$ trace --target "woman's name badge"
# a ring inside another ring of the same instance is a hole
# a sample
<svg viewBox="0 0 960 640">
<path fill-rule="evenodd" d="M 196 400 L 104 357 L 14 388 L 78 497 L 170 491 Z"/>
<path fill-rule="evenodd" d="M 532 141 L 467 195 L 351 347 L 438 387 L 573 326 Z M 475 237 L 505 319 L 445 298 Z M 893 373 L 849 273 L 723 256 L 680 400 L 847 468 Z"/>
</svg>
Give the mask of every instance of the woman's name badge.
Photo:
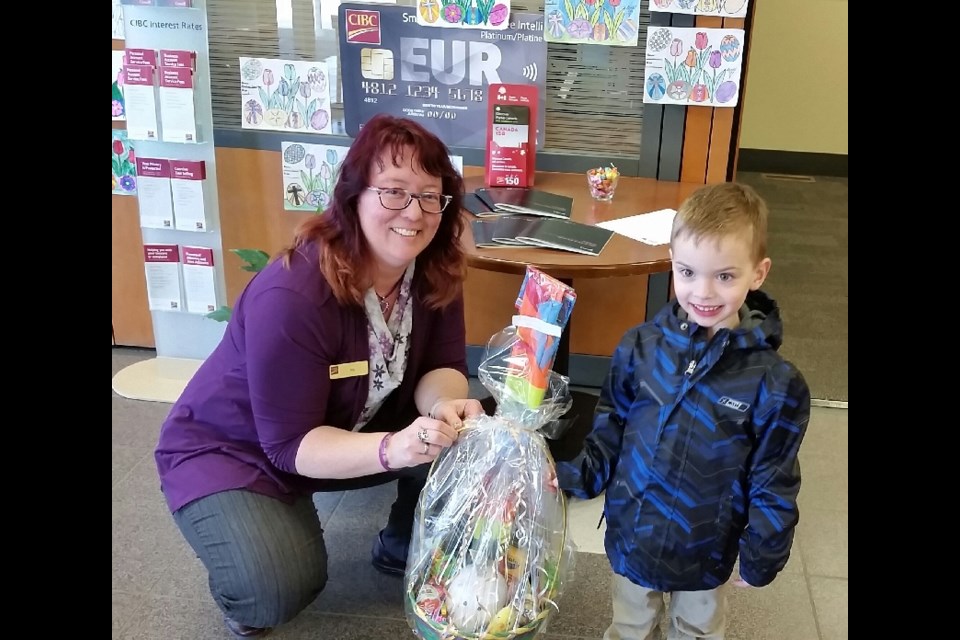
<svg viewBox="0 0 960 640">
<path fill-rule="evenodd" d="M 330 379 L 337 379 L 368 375 L 368 362 L 364 360 L 360 361 L 331 365 L 329 366 Z"/>
</svg>

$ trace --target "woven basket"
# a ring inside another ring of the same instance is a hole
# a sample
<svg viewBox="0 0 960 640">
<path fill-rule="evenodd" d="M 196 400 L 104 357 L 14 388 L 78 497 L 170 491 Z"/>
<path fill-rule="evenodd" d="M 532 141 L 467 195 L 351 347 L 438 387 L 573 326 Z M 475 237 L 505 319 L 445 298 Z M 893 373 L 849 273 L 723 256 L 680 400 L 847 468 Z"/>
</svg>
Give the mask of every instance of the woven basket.
<svg viewBox="0 0 960 640">
<path fill-rule="evenodd" d="M 430 619 L 422 609 L 416 604 L 414 595 L 408 592 L 407 597 L 411 608 L 416 615 L 415 626 L 415 633 L 424 640 L 533 640 L 549 614 L 550 609 L 543 609 L 534 620 L 527 625 L 514 629 L 502 634 L 489 634 L 485 633 L 477 634 L 460 632 L 451 624 L 442 625 Z"/>
<path fill-rule="evenodd" d="M 442 624 L 431 619 L 417 603 L 415 594 L 408 588 L 407 598 L 410 609 L 415 615 L 415 633 L 424 640 L 534 640 L 552 610 L 545 608 L 528 624 L 504 633 L 490 634 L 484 632 L 479 634 L 460 632 L 450 623 Z M 565 555 L 567 527 L 567 503 L 563 492 L 559 491 L 563 521 L 563 531 L 561 539 L 560 552 L 557 558 L 557 574 L 560 575 Z M 543 449 L 550 464 L 556 464 L 548 448 L 544 444 Z M 436 458 L 431 465 L 430 472 L 432 474 Z M 422 520 L 420 524 L 422 538 L 423 524 Z"/>
</svg>

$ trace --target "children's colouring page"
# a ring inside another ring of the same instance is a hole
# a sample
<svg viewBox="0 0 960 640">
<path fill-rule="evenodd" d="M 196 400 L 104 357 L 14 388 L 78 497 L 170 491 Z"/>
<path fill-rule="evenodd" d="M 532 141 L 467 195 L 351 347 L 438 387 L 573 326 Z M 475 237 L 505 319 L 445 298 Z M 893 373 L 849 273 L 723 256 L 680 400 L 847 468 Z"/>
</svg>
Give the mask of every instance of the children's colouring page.
<svg viewBox="0 0 960 640">
<path fill-rule="evenodd" d="M 636 46 L 638 41 L 638 31 L 640 7 L 640 0 L 545 0 L 544 11 L 544 37 L 549 42 L 576 43 L 615 46 Z"/>
<path fill-rule="evenodd" d="M 112 53 L 112 78 L 113 82 L 112 93 L 112 121 L 125 121 L 125 103 L 123 93 L 123 68 L 124 50 L 117 51 L 115 49 Z"/>
<path fill-rule="evenodd" d="M 309 143 L 289 142 L 281 142 L 282 174 L 284 194 L 284 209 L 292 211 L 306 211 L 320 213 L 327 208 L 333 197 L 333 191 L 340 167 L 350 147 Z M 454 168 L 463 176 L 463 156 L 449 155 Z"/>
<path fill-rule="evenodd" d="M 510 0 L 417 0 L 417 23 L 422 26 L 476 29 L 505 29 L 509 24 L 509 18 L 511 5 Z"/>
<path fill-rule="evenodd" d="M 125 38 L 123 12 L 121 0 L 112 0 L 112 39 L 124 40 Z"/>
<path fill-rule="evenodd" d="M 306 143 L 282 142 L 282 171 L 284 195 L 284 210 L 305 211 L 320 213 L 326 209 L 333 197 L 333 192 L 340 166 L 350 147 Z"/>
<path fill-rule="evenodd" d="M 649 0 L 650 12 L 665 12 L 686 14 L 707 15 L 722 17 L 741 18 L 746 16 L 748 0 Z"/>
<path fill-rule="evenodd" d="M 719 107 L 733 107 L 737 105 L 740 86 L 745 31 L 738 29 L 724 29 L 684 28 L 655 26 L 650 28 L 647 38 L 643 103 L 697 105 Z"/>
<path fill-rule="evenodd" d="M 136 158 L 133 146 L 127 138 L 127 134 L 125 130 L 112 129 L 112 160 L 113 172 L 112 193 L 122 195 L 136 195 L 137 191 L 136 174 Z"/>
<path fill-rule="evenodd" d="M 327 68 L 326 62 L 290 61 L 240 57 L 241 80 L 242 128 L 263 130 L 296 131 L 304 133 L 332 133 Z"/>
</svg>

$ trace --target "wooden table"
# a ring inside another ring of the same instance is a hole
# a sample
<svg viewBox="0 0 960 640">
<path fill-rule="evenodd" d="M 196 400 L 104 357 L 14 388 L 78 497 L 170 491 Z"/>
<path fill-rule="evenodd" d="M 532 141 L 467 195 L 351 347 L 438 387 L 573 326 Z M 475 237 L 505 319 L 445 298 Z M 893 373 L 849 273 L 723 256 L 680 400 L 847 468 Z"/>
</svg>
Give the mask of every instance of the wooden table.
<svg viewBox="0 0 960 640">
<path fill-rule="evenodd" d="M 489 249 L 475 247 L 469 223 L 462 239 L 469 266 L 483 270 L 524 275 L 527 265 L 532 265 L 572 286 L 575 279 L 639 275 L 649 275 L 646 303 L 646 318 L 650 318 L 668 301 L 671 264 L 667 245 L 652 246 L 615 234 L 597 257 L 556 250 L 512 247 Z M 645 178 L 621 177 L 612 202 L 597 202 L 590 197 L 585 174 L 537 172 L 534 189 L 565 195 L 573 198 L 572 221 L 591 224 L 666 208 L 675 208 L 701 184 L 666 182 Z M 558 460 L 568 459 L 578 452 L 582 439 L 590 430 L 596 398 L 590 394 L 574 393 L 574 407 L 566 416 L 572 423 L 563 439 L 551 443 L 551 449 Z M 562 335 L 553 370 L 569 375 L 570 328 L 577 309 L 574 305 L 574 312 Z M 483 185 L 482 168 L 465 168 L 465 189 L 468 193 Z M 466 220 L 476 219 L 468 212 L 462 211 Z"/>
</svg>

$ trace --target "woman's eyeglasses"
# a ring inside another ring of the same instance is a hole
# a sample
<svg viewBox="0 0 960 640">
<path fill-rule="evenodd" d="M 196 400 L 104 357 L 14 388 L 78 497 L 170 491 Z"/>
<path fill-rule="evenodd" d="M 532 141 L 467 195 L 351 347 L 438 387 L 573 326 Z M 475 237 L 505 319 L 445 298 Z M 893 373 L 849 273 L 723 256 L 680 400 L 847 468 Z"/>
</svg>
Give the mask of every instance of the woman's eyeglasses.
<svg viewBox="0 0 960 640">
<path fill-rule="evenodd" d="M 390 210 L 403 210 L 407 208 L 415 197 L 418 200 L 422 211 L 427 213 L 438 214 L 442 213 L 452 199 L 452 196 L 433 192 L 413 193 L 401 188 L 382 188 L 367 186 L 368 190 L 378 193 L 380 201 L 383 207 Z"/>
</svg>

